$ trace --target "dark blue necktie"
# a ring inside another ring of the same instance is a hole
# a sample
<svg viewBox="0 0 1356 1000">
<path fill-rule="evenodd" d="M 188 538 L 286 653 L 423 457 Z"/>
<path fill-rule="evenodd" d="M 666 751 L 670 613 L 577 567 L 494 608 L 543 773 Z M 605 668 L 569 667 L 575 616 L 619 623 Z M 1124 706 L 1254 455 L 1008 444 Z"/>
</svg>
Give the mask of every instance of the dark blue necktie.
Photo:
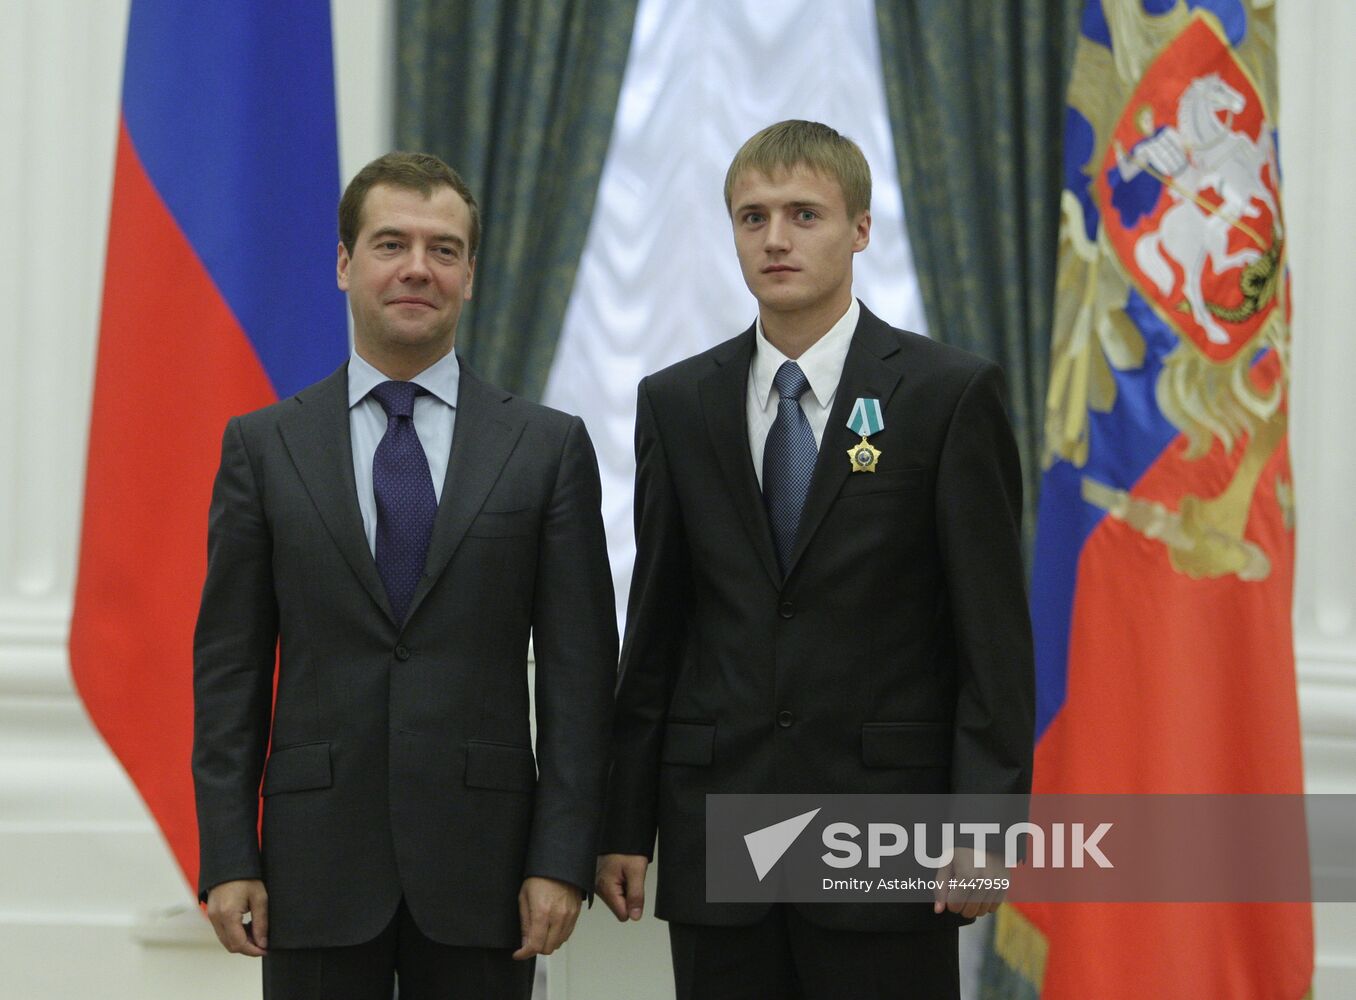
<svg viewBox="0 0 1356 1000">
<path fill-rule="evenodd" d="M 415 590 L 423 571 L 437 507 L 437 502 L 427 459 L 413 424 L 413 407 L 415 396 L 426 391 L 411 382 L 387 381 L 372 388 L 371 393 L 387 413 L 388 421 L 386 432 L 376 448 L 373 464 L 373 484 L 377 510 L 375 560 L 396 620 L 403 623 Z"/>
<path fill-rule="evenodd" d="M 808 493 L 818 450 L 812 430 L 799 402 L 800 397 L 809 387 L 808 380 L 796 362 L 788 361 L 781 365 L 772 381 L 780 396 L 777 415 L 767 436 L 763 459 L 763 492 L 772 530 L 780 568 L 785 576 L 795 546 L 801 515 Z"/>
</svg>

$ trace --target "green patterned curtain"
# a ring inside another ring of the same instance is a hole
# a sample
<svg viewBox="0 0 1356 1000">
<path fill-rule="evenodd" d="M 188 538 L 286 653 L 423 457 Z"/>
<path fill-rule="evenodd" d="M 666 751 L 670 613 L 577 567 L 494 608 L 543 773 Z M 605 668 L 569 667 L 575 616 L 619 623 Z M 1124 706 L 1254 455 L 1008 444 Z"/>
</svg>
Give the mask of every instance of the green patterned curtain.
<svg viewBox="0 0 1356 1000">
<path fill-rule="evenodd" d="M 887 102 L 894 136 L 910 240 L 932 337 L 990 358 L 1005 368 L 1010 410 L 1022 455 L 1026 494 L 1024 525 L 1028 554 L 1034 530 L 1057 248 L 1065 92 L 1083 0 L 877 0 L 876 8 Z"/>
<path fill-rule="evenodd" d="M 537 400 L 544 388 L 590 221 L 628 53 L 637 0 L 399 0 L 397 14 L 396 140 L 400 148 L 434 152 L 461 172 L 481 206 L 483 232 L 472 300 L 463 313 L 457 334 L 458 350 L 479 373 L 505 388 Z"/>
</svg>

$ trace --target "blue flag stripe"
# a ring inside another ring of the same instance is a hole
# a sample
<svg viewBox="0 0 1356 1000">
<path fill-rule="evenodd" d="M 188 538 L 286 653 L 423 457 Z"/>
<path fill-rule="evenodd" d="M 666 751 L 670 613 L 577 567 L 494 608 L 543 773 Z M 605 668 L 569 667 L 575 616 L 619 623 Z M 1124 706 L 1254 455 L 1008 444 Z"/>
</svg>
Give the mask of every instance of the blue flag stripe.
<svg viewBox="0 0 1356 1000">
<path fill-rule="evenodd" d="M 181 0 L 133 0 L 123 92 L 123 119 L 149 177 L 246 333 L 279 396 L 288 395 L 332 370 L 348 350 L 343 303 L 334 275 L 339 179 L 330 14 L 328 0 L 271 0 L 267 3 L 186 3 Z"/>
</svg>

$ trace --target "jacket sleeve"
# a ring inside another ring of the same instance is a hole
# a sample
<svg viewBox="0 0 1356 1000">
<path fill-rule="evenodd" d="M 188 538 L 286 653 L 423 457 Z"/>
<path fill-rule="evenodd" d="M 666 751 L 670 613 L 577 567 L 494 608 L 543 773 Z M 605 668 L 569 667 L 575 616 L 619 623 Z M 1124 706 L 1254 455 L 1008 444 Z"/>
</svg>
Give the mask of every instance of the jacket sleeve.
<svg viewBox="0 0 1356 1000">
<path fill-rule="evenodd" d="M 199 894 L 204 901 L 212 886 L 229 880 L 262 877 L 258 837 L 259 791 L 269 733 L 278 630 L 278 612 L 273 585 L 271 536 L 238 417 L 227 424 L 209 511 L 207 574 L 194 638 L 194 735 L 192 760 L 200 846 Z"/>
<path fill-rule="evenodd" d="M 565 436 L 557 477 L 542 523 L 533 606 L 533 642 L 536 661 L 535 686 L 539 775 L 525 873 L 569 882 L 587 892 L 592 887 L 596 840 L 601 812 L 617 658 L 616 610 L 601 511 L 601 486 L 595 453 L 583 422 L 575 416 Z"/>
<path fill-rule="evenodd" d="M 953 733 L 952 790 L 957 793 L 1027 794 L 1030 790 L 1034 731 L 1034 658 L 1020 542 L 1022 494 L 1020 464 L 1015 441 L 1004 409 L 1001 372 L 988 363 L 975 372 L 961 394 L 949 424 L 940 461 L 936 501 L 939 544 L 944 567 L 958 671 L 957 702 Z"/>
<path fill-rule="evenodd" d="M 682 514 L 645 380 L 639 385 L 635 441 L 637 467 L 634 499 L 636 551 L 617 691 L 617 712 L 603 834 L 599 852 L 653 855 L 657 823 L 658 782 L 665 721 L 687 639 L 686 628 L 690 605 L 691 571 Z"/>
</svg>

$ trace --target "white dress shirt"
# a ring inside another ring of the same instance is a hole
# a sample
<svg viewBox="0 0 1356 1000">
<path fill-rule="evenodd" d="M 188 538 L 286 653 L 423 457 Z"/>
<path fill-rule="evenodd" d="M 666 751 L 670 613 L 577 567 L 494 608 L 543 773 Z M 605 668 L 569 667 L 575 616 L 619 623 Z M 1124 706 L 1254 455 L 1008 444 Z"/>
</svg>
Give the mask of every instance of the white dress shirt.
<svg viewBox="0 0 1356 1000">
<path fill-rule="evenodd" d="M 860 315 L 860 304 L 853 298 L 845 314 L 814 344 L 796 360 L 810 386 L 800 398 L 801 407 L 814 434 L 817 447 L 821 444 L 844 366 L 847 352 Z M 784 362 L 790 360 L 765 338 L 760 318 L 756 324 L 755 345 L 749 371 L 746 410 L 750 452 L 760 489 L 763 475 L 763 458 L 767 436 L 776 417 L 780 397 L 773 383 L 774 376 Z"/>
<path fill-rule="evenodd" d="M 367 541 L 375 558 L 377 510 L 373 484 L 373 462 L 376 449 L 387 428 L 388 418 L 380 402 L 369 394 L 374 387 L 389 379 L 355 352 L 351 354 L 348 369 L 348 395 L 352 453 L 357 494 Z M 410 380 L 428 391 L 414 398 L 413 423 L 428 462 L 436 499 L 440 501 L 452 443 L 461 370 L 454 351 L 449 353 Z"/>
</svg>

